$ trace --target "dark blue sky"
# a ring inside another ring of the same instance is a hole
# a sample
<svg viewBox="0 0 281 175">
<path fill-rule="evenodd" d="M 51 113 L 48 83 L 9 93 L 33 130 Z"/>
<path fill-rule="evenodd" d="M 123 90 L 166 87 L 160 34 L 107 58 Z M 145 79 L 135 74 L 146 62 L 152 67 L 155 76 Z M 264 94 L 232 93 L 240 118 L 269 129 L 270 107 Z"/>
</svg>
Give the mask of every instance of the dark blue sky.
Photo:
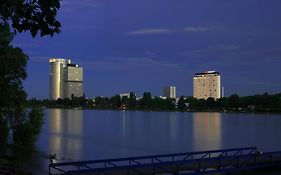
<svg viewBox="0 0 281 175">
<path fill-rule="evenodd" d="M 53 57 L 71 58 L 76 63 L 84 67 L 84 90 L 87 97 L 100 96 L 110 96 L 123 92 L 135 91 L 139 96 L 145 91 L 150 91 L 154 95 L 162 95 L 163 86 L 173 85 L 177 86 L 177 95 L 192 95 L 192 78 L 195 73 L 210 70 L 215 70 L 221 73 L 222 83 L 225 88 L 225 96 L 236 92 L 240 95 L 250 95 L 267 92 L 272 93 L 281 92 L 281 0 L 235 0 L 231 1 L 223 0 L 94 0 L 63 0 L 61 9 L 58 17 L 62 25 L 62 32 L 52 38 L 48 37 L 32 39 L 29 33 L 20 34 L 15 37 L 14 44 L 22 48 L 30 58 L 28 69 L 28 77 L 24 84 L 29 97 L 48 98 L 49 94 L 49 67 L 48 58 Z"/>
</svg>

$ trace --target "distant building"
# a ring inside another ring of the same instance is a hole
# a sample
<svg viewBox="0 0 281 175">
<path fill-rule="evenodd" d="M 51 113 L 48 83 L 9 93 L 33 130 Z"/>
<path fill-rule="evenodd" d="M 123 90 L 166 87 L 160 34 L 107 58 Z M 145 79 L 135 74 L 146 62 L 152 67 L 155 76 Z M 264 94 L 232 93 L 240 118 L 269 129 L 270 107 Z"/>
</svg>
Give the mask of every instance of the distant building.
<svg viewBox="0 0 281 175">
<path fill-rule="evenodd" d="M 127 93 L 122 93 L 118 95 L 121 97 L 121 100 L 123 96 L 124 97 L 130 98 L 131 93 L 132 93 L 133 97 L 137 98 L 136 97 L 137 94 L 135 92 L 129 92 Z"/>
<path fill-rule="evenodd" d="M 168 98 L 165 96 L 160 96 L 158 97 L 164 100 Z"/>
<path fill-rule="evenodd" d="M 164 90 L 164 97 L 171 98 L 175 99 L 176 97 L 176 87 L 174 86 L 168 86 L 170 87 L 165 87 Z"/>
<path fill-rule="evenodd" d="M 221 98 L 221 90 L 220 92 L 221 86 L 221 78 L 219 73 L 215 71 L 207 71 L 203 73 L 196 73 L 193 78 L 193 97 L 199 99 L 207 99 L 210 97 L 217 99 Z"/>
<path fill-rule="evenodd" d="M 121 97 L 122 100 L 122 97 L 127 96 L 125 97 L 130 98 L 130 93 L 122 93 L 118 95 Z"/>
<path fill-rule="evenodd" d="M 50 60 L 49 58 L 50 68 L 50 99 L 52 100 L 56 100 L 59 98 L 71 98 L 72 94 L 77 97 L 83 96 L 83 69 L 77 65 L 75 64 L 71 64 L 71 59 L 52 58 Z"/>
</svg>

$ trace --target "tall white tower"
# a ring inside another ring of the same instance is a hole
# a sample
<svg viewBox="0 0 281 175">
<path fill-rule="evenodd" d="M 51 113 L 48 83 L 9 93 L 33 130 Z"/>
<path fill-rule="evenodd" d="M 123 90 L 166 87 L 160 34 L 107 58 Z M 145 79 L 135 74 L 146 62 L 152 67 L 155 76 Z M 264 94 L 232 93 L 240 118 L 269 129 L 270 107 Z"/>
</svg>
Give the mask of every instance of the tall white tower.
<svg viewBox="0 0 281 175">
<path fill-rule="evenodd" d="M 59 98 L 65 98 L 65 78 L 66 74 L 65 69 L 67 66 L 67 64 L 71 64 L 71 60 L 69 59 L 54 58 L 50 58 L 49 60 L 50 66 L 50 99 L 52 100 L 56 100 Z"/>
</svg>

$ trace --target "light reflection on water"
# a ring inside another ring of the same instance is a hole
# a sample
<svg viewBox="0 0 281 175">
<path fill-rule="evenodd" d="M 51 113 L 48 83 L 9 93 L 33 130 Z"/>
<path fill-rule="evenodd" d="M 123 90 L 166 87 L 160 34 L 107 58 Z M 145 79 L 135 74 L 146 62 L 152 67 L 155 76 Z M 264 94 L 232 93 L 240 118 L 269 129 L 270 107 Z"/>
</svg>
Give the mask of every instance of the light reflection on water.
<svg viewBox="0 0 281 175">
<path fill-rule="evenodd" d="M 90 160 L 95 159 L 112 158 L 147 155 L 197 151 L 215 149 L 220 149 L 250 146 L 257 146 L 264 151 L 272 151 L 281 150 L 281 115 L 236 114 L 218 113 L 191 113 L 167 112 L 118 111 L 88 110 L 77 110 L 47 109 L 46 114 L 45 124 L 37 145 L 39 150 L 49 154 L 56 153 L 59 161 Z M 47 169 L 48 162 L 46 159 L 44 165 Z"/>
<path fill-rule="evenodd" d="M 80 158 L 82 148 L 83 140 L 81 139 L 83 134 L 83 119 L 84 119 L 82 110 L 71 110 L 51 109 L 53 110 L 49 110 L 48 121 L 49 125 L 48 132 L 49 130 L 48 144 L 49 150 L 52 150 L 52 153 L 57 153 L 57 156 L 63 158 L 63 159 L 68 158 L 68 159 L 75 158 Z"/>
<path fill-rule="evenodd" d="M 223 149 L 221 146 L 221 114 L 219 113 L 193 113 L 192 120 L 193 118 L 193 147 L 197 149 L 198 150 L 206 150 L 219 149 Z"/>
</svg>

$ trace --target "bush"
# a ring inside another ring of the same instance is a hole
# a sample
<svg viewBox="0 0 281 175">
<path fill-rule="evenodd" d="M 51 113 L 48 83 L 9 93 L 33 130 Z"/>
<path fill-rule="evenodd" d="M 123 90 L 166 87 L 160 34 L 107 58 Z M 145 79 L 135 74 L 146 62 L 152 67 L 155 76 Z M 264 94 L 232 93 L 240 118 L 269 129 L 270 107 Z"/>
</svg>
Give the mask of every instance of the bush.
<svg viewBox="0 0 281 175">
<path fill-rule="evenodd" d="M 42 109 L 40 108 L 32 108 L 30 112 L 29 112 L 27 116 L 23 117 L 25 119 L 19 123 L 15 126 L 15 129 L 13 135 L 14 142 L 15 144 L 24 145 L 32 145 L 37 139 L 41 131 L 42 126 L 44 123 L 44 114 Z"/>
</svg>

